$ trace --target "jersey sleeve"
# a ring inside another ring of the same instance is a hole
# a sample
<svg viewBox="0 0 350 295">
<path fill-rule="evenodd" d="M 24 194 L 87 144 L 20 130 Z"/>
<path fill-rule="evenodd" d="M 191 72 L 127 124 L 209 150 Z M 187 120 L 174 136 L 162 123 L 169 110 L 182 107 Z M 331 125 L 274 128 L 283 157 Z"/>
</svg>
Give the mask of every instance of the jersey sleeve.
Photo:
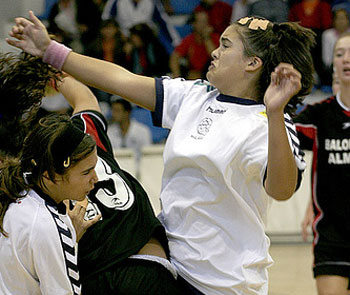
<svg viewBox="0 0 350 295">
<path fill-rule="evenodd" d="M 171 129 L 178 113 L 185 98 L 186 99 L 190 99 L 189 93 L 193 90 L 196 85 L 200 83 L 199 80 L 190 81 L 182 78 L 178 78 L 174 79 L 167 77 L 161 78 L 156 78 L 156 106 L 155 110 L 152 114 L 153 124 L 158 127 L 162 127 L 164 128 Z M 213 87 L 208 84 L 201 87 L 205 89 L 208 87 Z M 201 83 L 205 83 L 202 80 Z"/>
<path fill-rule="evenodd" d="M 306 167 L 306 161 L 305 163 L 304 157 L 305 153 L 301 150 L 300 143 L 294 122 L 288 114 L 285 114 L 284 118 L 285 122 L 286 129 L 289 142 L 297 167 L 299 171 L 304 171 Z"/>
<path fill-rule="evenodd" d="M 298 137 L 300 141 L 300 145 L 302 149 L 312 150 L 314 141 L 316 140 L 317 132 L 317 127 L 319 118 L 317 110 L 317 105 L 308 105 L 304 107 L 304 108 L 294 120 L 298 134 Z"/>
<path fill-rule="evenodd" d="M 84 111 L 74 114 L 72 117 L 73 124 L 86 133 L 91 135 L 95 140 L 98 148 L 108 153 L 113 154 L 112 146 L 109 139 L 107 135 L 107 131 L 108 125 L 105 119 L 101 113 L 94 111 L 90 111 L 86 110 L 88 111 Z"/>
<path fill-rule="evenodd" d="M 34 225 L 32 230 L 31 247 L 33 255 L 34 267 L 40 283 L 40 289 L 42 294 L 47 295 L 57 294 L 58 295 L 66 295 L 70 294 L 75 295 L 81 294 L 81 289 L 79 279 L 79 273 L 77 268 L 75 240 L 72 236 L 72 234 L 64 222 L 61 221 L 57 227 L 52 217 L 48 215 L 43 218 L 38 218 Z M 58 227 L 60 227 L 67 235 L 59 233 Z"/>
</svg>

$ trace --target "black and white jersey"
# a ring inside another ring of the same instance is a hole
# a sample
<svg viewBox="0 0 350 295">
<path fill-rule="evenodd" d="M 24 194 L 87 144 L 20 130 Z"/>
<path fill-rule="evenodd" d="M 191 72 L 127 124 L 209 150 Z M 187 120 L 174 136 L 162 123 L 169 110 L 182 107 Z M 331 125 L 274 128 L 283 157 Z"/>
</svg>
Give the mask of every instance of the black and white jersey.
<svg viewBox="0 0 350 295">
<path fill-rule="evenodd" d="M 337 97 L 331 97 L 315 104 L 306 106 L 304 110 L 295 119 L 296 126 L 300 139 L 302 148 L 311 150 L 313 151 L 312 172 L 312 193 L 315 215 L 313 226 L 316 245 L 320 239 L 328 243 L 344 243 L 350 247 L 350 224 L 349 220 L 350 212 L 350 196 L 348 183 L 350 179 L 350 109 L 344 105 L 337 94 Z"/>
<path fill-rule="evenodd" d="M 98 162 L 96 168 L 96 172 L 99 180 L 89 195 L 89 203 L 87 209 L 86 218 L 91 219 L 100 213 L 103 218 L 87 231 L 79 242 L 79 268 L 82 281 L 99 272 L 135 254 L 153 237 L 157 237 L 168 253 L 168 247 L 164 229 L 154 214 L 151 204 L 146 193 L 138 181 L 128 173 L 120 168 L 114 157 L 112 148 L 107 135 L 107 124 L 101 113 L 94 111 L 86 111 L 75 114 L 72 118 L 74 124 L 85 132 L 92 135 L 96 141 L 97 145 Z"/>
<path fill-rule="evenodd" d="M 77 295 L 81 293 L 77 264 L 76 235 L 70 219 L 66 213 L 65 205 L 62 203 L 58 205 L 51 199 L 40 192 L 31 190 L 26 196 L 11 204 L 5 214 L 3 226 L 9 237 L 0 235 L 0 294 L 5 295 L 19 294 L 24 295 L 37 295 L 41 294 L 48 295 L 66 295 L 70 294 Z"/>
</svg>

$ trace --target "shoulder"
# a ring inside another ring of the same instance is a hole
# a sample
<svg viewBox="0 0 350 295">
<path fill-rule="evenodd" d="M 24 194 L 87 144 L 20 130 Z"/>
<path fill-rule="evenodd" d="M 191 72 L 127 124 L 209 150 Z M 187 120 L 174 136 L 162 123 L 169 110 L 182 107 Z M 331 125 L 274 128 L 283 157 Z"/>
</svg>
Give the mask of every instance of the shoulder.
<svg viewBox="0 0 350 295">
<path fill-rule="evenodd" d="M 46 207 L 44 202 L 34 191 L 30 191 L 26 196 L 18 200 L 14 203 L 12 203 L 6 213 L 6 222 L 13 225 L 11 225 L 12 231 L 14 228 L 20 231 L 32 232 L 31 229 L 35 229 L 37 231 L 46 233 L 48 228 L 52 226 L 50 215 Z"/>
</svg>

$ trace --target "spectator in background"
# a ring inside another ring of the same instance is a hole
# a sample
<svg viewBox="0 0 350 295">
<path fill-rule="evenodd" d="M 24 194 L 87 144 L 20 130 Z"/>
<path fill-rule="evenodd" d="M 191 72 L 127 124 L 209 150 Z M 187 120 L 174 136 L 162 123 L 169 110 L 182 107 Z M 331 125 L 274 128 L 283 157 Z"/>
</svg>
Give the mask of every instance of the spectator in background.
<svg viewBox="0 0 350 295">
<path fill-rule="evenodd" d="M 249 5 L 255 2 L 257 0 L 236 0 L 233 4 L 232 14 L 231 18 L 231 22 L 233 22 L 239 19 L 248 15 L 248 9 Z"/>
<path fill-rule="evenodd" d="M 168 55 L 172 52 L 174 48 L 180 41 L 180 37 L 175 28 L 170 22 L 168 14 L 166 13 L 162 4 L 159 0 L 108 0 L 104 8 L 102 19 L 114 18 L 119 24 L 124 35 L 129 36 L 129 29 L 133 26 L 140 23 L 146 23 L 157 32 L 157 36 L 162 44 L 167 49 Z"/>
<path fill-rule="evenodd" d="M 108 130 L 107 134 L 110 139 L 113 149 L 128 148 L 133 149 L 135 153 L 136 167 L 137 168 L 136 175 L 137 179 L 139 175 L 139 163 L 141 159 L 142 148 L 151 144 L 152 144 L 152 138 L 150 129 L 145 125 L 141 123 L 136 120 L 131 118 L 132 107 L 131 103 L 117 96 L 112 96 L 111 103 L 111 119 L 108 125 Z"/>
<path fill-rule="evenodd" d="M 132 26 L 129 31 L 130 33 L 129 39 L 124 46 L 124 50 L 126 58 L 126 67 L 134 73 L 142 75 L 153 76 L 161 76 L 166 75 L 169 71 L 169 56 L 166 50 L 159 41 L 155 33 L 150 26 L 145 23 L 142 23 Z"/>
<path fill-rule="evenodd" d="M 54 35 L 58 35 L 62 38 L 62 42 L 80 52 L 84 52 L 84 47 L 95 38 L 101 17 L 98 7 L 93 0 L 60 0 L 52 6 L 48 20 L 48 31 Z"/>
<path fill-rule="evenodd" d="M 298 22 L 304 27 L 312 29 L 316 34 L 316 46 L 312 49 L 312 53 L 314 64 L 315 69 L 319 80 L 315 83 L 319 86 L 324 85 L 326 81 L 324 67 L 322 59 L 322 45 L 321 38 L 323 31 L 329 29 L 332 25 L 332 16 L 331 5 L 327 1 L 321 0 L 300 0 L 291 5 L 288 18 L 292 22 Z"/>
<path fill-rule="evenodd" d="M 345 32 L 350 30 L 349 15 L 347 11 L 343 8 L 333 10 L 333 27 L 324 31 L 322 34 L 322 58 L 325 68 L 325 85 L 332 85 L 333 59 L 333 51 L 336 41 L 341 34 Z"/>
<path fill-rule="evenodd" d="M 248 15 L 251 16 L 260 16 L 265 18 L 273 22 L 275 22 L 279 23 L 288 21 L 288 16 L 289 10 L 288 3 L 284 0 L 259 0 L 252 3 L 248 6 Z"/>
<path fill-rule="evenodd" d="M 195 8 L 194 12 L 201 11 L 205 11 L 208 15 L 208 21 L 214 32 L 221 35 L 228 25 L 230 24 L 232 12 L 232 6 L 225 2 L 218 0 L 201 0 L 197 7 Z"/>
<path fill-rule="evenodd" d="M 170 58 L 170 67 L 173 77 L 177 77 L 182 76 L 188 79 L 204 79 L 210 62 L 211 62 L 211 53 L 219 44 L 219 35 L 213 32 L 213 28 L 208 24 L 208 14 L 203 11 L 195 11 L 192 16 L 191 22 L 193 27 L 193 32 L 184 38 L 180 44 L 176 47 Z M 183 61 L 184 59 L 187 65 L 183 66 Z"/>
<path fill-rule="evenodd" d="M 120 64 L 126 67 L 126 56 L 124 50 L 124 46 L 126 41 L 126 37 L 122 33 L 118 24 L 114 19 L 109 19 L 101 21 L 101 23 L 96 38 L 85 47 L 85 54 L 92 57 L 102 59 L 111 62 Z M 102 111 L 105 117 L 109 118 L 110 100 L 110 94 L 98 89 L 91 87 L 91 89 L 97 98 L 103 111 Z"/>
</svg>

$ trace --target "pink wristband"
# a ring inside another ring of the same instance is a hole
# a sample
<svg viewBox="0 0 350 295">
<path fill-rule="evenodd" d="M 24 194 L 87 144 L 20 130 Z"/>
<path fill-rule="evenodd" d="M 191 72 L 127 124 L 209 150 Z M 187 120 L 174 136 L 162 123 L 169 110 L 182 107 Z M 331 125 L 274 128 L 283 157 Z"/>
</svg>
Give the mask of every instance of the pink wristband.
<svg viewBox="0 0 350 295">
<path fill-rule="evenodd" d="M 61 70 L 66 59 L 68 55 L 72 50 L 64 45 L 52 40 L 44 53 L 42 60 L 46 63 L 47 63 L 56 68 L 57 69 Z"/>
</svg>

